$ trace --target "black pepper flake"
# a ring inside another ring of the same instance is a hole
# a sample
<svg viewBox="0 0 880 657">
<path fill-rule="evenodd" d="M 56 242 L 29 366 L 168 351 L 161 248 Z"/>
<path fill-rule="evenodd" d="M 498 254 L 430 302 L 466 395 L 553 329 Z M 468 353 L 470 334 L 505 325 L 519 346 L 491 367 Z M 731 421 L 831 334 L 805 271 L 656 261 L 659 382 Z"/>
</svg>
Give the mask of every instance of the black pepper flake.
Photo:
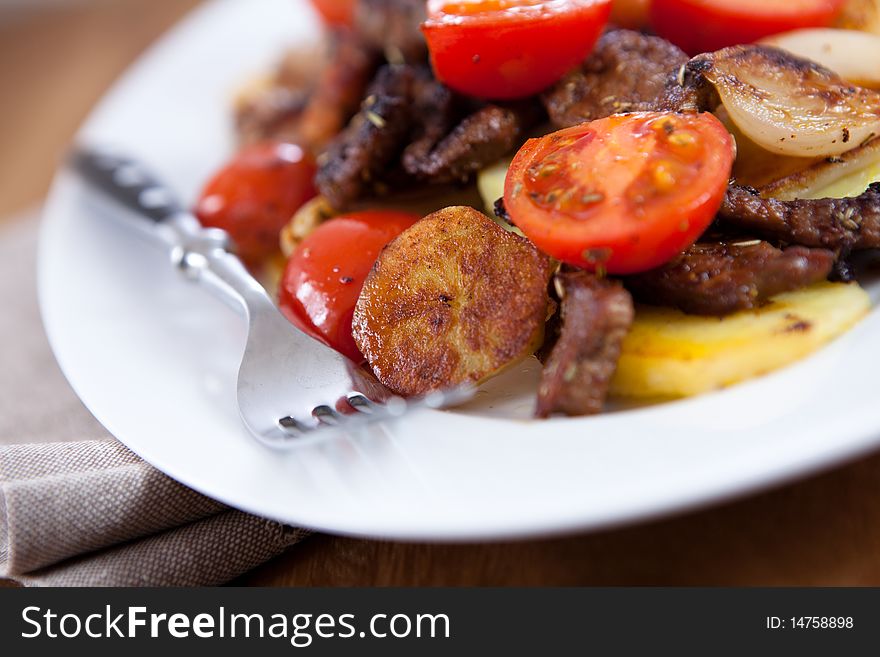
<svg viewBox="0 0 880 657">
<path fill-rule="evenodd" d="M 803 332 L 808 331 L 811 327 L 810 322 L 804 321 L 798 321 L 786 327 L 785 332 Z"/>
<path fill-rule="evenodd" d="M 511 226 L 514 225 L 508 212 L 505 205 L 503 196 L 495 201 L 494 208 L 495 215 L 501 220 Z"/>
</svg>

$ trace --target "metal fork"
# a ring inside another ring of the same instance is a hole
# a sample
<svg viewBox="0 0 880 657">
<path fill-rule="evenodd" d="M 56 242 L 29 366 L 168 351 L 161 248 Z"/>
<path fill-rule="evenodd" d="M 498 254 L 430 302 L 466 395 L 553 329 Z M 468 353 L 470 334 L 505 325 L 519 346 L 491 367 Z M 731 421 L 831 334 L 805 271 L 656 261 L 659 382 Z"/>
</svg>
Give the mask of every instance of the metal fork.
<svg viewBox="0 0 880 657">
<path fill-rule="evenodd" d="M 97 190 L 138 221 L 134 221 L 169 250 L 171 261 L 187 279 L 204 284 L 224 301 L 243 310 L 250 328 L 238 376 L 237 391 L 240 416 L 248 430 L 263 444 L 274 448 L 287 447 L 330 426 L 342 430 L 364 423 L 398 416 L 415 407 L 439 408 L 463 402 L 473 394 L 469 387 L 440 391 L 418 399 L 405 399 L 392 395 L 368 371 L 297 329 L 281 314 L 261 284 L 254 279 L 233 252 L 231 240 L 223 230 L 202 228 L 197 219 L 176 200 L 173 193 L 137 161 L 113 152 L 80 147 L 69 155 L 70 166 Z"/>
</svg>

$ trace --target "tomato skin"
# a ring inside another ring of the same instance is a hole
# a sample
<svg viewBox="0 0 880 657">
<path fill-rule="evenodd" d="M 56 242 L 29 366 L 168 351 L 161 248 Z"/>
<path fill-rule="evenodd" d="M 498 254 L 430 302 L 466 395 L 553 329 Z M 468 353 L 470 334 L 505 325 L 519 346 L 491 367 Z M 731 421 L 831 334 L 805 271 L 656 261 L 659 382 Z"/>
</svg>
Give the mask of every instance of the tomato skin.
<svg viewBox="0 0 880 657">
<path fill-rule="evenodd" d="M 352 320 L 355 306 L 366 278 L 384 246 L 420 219 L 419 215 L 403 212 L 379 210 L 352 213 L 332 219 L 322 224 L 299 245 L 289 259 L 282 277 L 279 295 L 279 305 L 286 317 L 301 330 L 330 346 L 357 363 L 364 360 L 352 337 Z"/>
<path fill-rule="evenodd" d="M 477 4 L 451 0 L 428 0 L 428 19 L 422 26 L 427 42 L 435 75 L 448 86 L 462 93 L 480 98 L 511 99 L 529 96 L 550 86 L 589 55 L 607 22 L 611 7 L 610 0 L 568 0 L 561 8 L 558 2 L 548 9 L 550 3 L 537 0 L 483 0 Z M 510 7 L 526 6 L 531 7 L 519 12 L 511 12 Z"/>
<path fill-rule="evenodd" d="M 329 25 L 340 26 L 352 25 L 357 0 L 311 0 L 313 5 L 323 18 Z"/>
<path fill-rule="evenodd" d="M 651 25 L 658 34 L 677 45 L 691 55 L 714 51 L 729 46 L 754 42 L 764 37 L 801 28 L 830 26 L 842 9 L 847 0 L 652 0 L 650 11 Z"/>
<path fill-rule="evenodd" d="M 247 264 L 254 265 L 279 251 L 279 233 L 301 206 L 317 194 L 313 181 L 316 170 L 315 163 L 305 149 L 291 143 L 262 143 L 242 149 L 206 184 L 195 207 L 195 213 L 203 226 L 225 229 L 234 241 L 237 252 Z"/>
<path fill-rule="evenodd" d="M 504 204 L 512 220 L 539 249 L 559 260 L 585 269 L 622 275 L 641 272 L 660 266 L 693 244 L 711 223 L 723 200 L 735 155 L 735 142 L 719 120 L 710 114 L 676 114 L 653 112 L 617 115 L 559 131 L 541 138 L 529 140 L 515 156 L 505 180 Z"/>
</svg>

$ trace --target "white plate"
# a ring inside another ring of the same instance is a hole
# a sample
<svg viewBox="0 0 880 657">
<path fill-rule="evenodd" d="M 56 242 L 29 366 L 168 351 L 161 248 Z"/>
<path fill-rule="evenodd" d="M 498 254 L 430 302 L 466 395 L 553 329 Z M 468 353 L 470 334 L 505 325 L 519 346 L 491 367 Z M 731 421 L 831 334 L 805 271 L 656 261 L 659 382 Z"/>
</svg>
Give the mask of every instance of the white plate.
<svg viewBox="0 0 880 657">
<path fill-rule="evenodd" d="M 59 175 L 48 203 L 39 263 L 41 304 L 49 337 L 64 372 L 89 409 L 119 439 L 151 463 L 189 486 L 245 510 L 291 523 L 341 533 L 398 538 L 449 540 L 531 535 L 621 524 L 728 498 L 836 463 L 880 446 L 880 410 L 875 391 L 880 356 L 880 313 L 876 312 L 832 346 L 786 370 L 725 391 L 690 400 L 584 419 L 539 422 L 505 417 L 508 411 L 521 416 L 530 405 L 530 374 L 518 370 L 493 386 L 467 413 L 420 412 L 369 432 L 279 454 L 260 447 L 243 431 L 235 412 L 235 373 L 245 334 L 238 317 L 172 272 L 163 254 L 144 245 L 135 233 L 94 213 L 87 190 L 70 176 Z M 230 150 L 229 95 L 239 81 L 268 67 L 287 43 L 317 35 L 318 27 L 306 4 L 290 0 L 221 0 L 201 8 L 142 59 L 104 100 L 84 128 L 82 140 L 121 145 L 152 165 L 191 200 L 202 181 Z"/>
</svg>

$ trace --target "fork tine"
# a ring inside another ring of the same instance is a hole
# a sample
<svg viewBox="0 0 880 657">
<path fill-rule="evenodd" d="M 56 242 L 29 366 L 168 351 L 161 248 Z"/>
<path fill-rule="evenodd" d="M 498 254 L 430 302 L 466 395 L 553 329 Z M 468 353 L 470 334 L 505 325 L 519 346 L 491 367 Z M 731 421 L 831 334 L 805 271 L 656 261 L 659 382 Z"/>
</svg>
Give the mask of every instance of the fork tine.
<svg viewBox="0 0 880 657">
<path fill-rule="evenodd" d="M 312 430 L 312 428 L 307 426 L 290 416 L 280 418 L 278 422 L 281 427 L 287 431 L 299 434 L 305 434 Z"/>
<path fill-rule="evenodd" d="M 347 395 L 347 400 L 351 407 L 361 413 L 369 415 L 375 413 L 377 404 L 361 393 L 356 392 Z"/>
<path fill-rule="evenodd" d="M 301 439 L 322 434 L 324 430 L 331 428 L 344 429 L 367 425 L 379 421 L 397 418 L 412 410 L 420 408 L 439 409 L 465 401 L 473 396 L 474 390 L 473 386 L 463 386 L 434 392 L 422 397 L 405 399 L 398 396 L 392 396 L 382 401 L 377 401 L 360 392 L 348 392 L 343 399 L 356 411 L 352 413 L 341 413 L 328 405 L 319 405 L 312 409 L 311 415 L 316 422 L 313 426 L 290 416 L 279 419 L 278 423 L 290 436 L 290 440 L 282 441 L 261 441 L 275 448 L 289 447 L 299 443 Z"/>
<path fill-rule="evenodd" d="M 312 416 L 321 424 L 329 426 L 338 426 L 345 417 L 329 406 L 325 405 L 315 407 L 312 411 Z"/>
</svg>

